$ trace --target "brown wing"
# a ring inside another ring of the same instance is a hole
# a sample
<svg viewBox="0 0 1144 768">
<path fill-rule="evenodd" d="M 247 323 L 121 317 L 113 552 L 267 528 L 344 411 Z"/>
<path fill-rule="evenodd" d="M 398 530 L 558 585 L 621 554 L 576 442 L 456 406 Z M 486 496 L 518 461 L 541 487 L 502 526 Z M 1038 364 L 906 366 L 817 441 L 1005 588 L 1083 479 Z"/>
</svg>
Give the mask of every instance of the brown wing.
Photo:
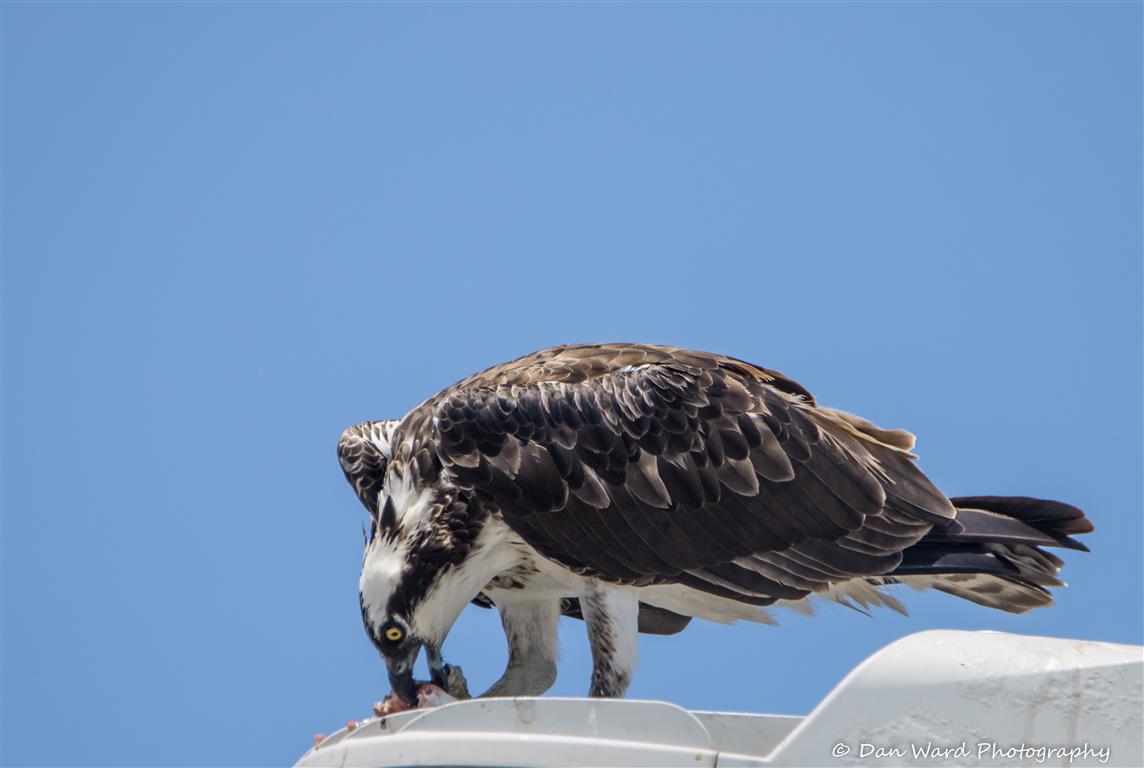
<svg viewBox="0 0 1144 768">
<path fill-rule="evenodd" d="M 391 452 L 391 437 L 399 422 L 395 420 L 365 422 L 348 428 L 342 434 L 337 447 L 339 462 L 346 478 L 361 502 L 365 506 L 375 523 L 378 512 L 378 496 L 382 490 Z"/>
<path fill-rule="evenodd" d="M 444 471 L 499 507 L 506 522 L 542 554 L 582 573 L 633 584 L 675 582 L 756 604 L 803 597 L 810 590 L 842 578 L 890 572 L 901 560 L 901 553 L 934 525 L 954 517 L 953 505 L 914 466 L 904 433 L 880 430 L 857 418 L 816 406 L 807 391 L 781 374 L 729 358 L 669 348 L 632 345 L 600 345 L 547 350 L 471 377 L 426 403 L 421 417 L 408 420 L 403 428 L 418 431 L 415 451 L 431 451 Z"/>
</svg>

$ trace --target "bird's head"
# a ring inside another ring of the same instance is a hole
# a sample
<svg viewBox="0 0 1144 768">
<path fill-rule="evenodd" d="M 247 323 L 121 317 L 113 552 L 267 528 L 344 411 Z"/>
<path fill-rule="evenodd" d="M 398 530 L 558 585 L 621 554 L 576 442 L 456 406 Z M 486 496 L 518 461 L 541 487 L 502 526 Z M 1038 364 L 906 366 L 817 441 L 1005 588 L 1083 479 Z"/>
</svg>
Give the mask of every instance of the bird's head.
<svg viewBox="0 0 1144 768">
<path fill-rule="evenodd" d="M 394 691 L 408 702 L 416 702 L 416 685 L 413 678 L 413 669 L 422 647 L 428 648 L 430 659 L 439 658 L 439 649 L 463 605 L 455 606 L 447 587 L 442 591 L 442 582 L 450 580 L 447 573 L 450 569 L 448 552 L 439 547 L 429 546 L 422 536 L 390 539 L 376 535 L 367 547 L 359 585 L 362 615 L 366 632 L 386 663 L 390 682 Z"/>
<path fill-rule="evenodd" d="M 362 616 L 367 634 L 386 662 L 390 682 L 394 691 L 407 702 L 417 701 L 417 688 L 412 671 L 422 647 L 428 651 L 433 682 L 443 686 L 444 669 L 439 652 L 444 639 L 465 606 L 492 578 L 484 553 L 490 549 L 480 535 L 484 516 L 448 493 L 416 492 L 409 494 L 385 494 L 377 527 L 366 548 L 359 585 Z"/>
<path fill-rule="evenodd" d="M 394 692 L 407 702 L 417 702 L 417 684 L 414 679 L 413 670 L 419 654 L 426 641 L 411 631 L 407 621 L 397 616 L 391 616 L 377 626 L 370 618 L 365 617 L 366 628 L 386 663 L 389 682 Z"/>
</svg>

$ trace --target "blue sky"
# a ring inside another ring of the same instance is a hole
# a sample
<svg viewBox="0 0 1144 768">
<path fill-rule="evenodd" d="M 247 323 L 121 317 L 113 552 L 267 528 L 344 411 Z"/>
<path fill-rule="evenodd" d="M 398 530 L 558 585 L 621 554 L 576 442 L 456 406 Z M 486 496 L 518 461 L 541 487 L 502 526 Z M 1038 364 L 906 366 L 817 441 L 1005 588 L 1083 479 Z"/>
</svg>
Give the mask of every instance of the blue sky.
<svg viewBox="0 0 1144 768">
<path fill-rule="evenodd" d="M 865 655 L 906 633 L 940 627 L 1142 642 L 1141 6 L 1137 4 L 221 4 L 3 3 L 3 762 L 8 765 L 287 764 L 308 747 L 310 734 L 362 715 L 387 689 L 383 667 L 361 629 L 356 590 L 364 513 L 343 480 L 333 450 L 341 429 L 362 419 L 394 417 L 469 372 L 561 341 L 642 340 L 724 352 L 787 372 L 827 403 L 918 434 L 922 466 L 948 494 L 1029 494 L 1076 502 L 1097 524 L 1090 555 L 1069 552 L 1057 606 L 1015 618 L 941 595 L 905 594 L 912 617 L 823 606 L 814 619 L 786 613 L 779 627 L 694 625 L 679 637 L 645 639 L 632 694 L 697 708 L 804 713 Z M 470 608 L 445 647 L 478 688 L 500 672 L 505 648 L 494 613 Z M 585 693 L 590 665 L 582 624 L 564 625 L 558 695 Z"/>
</svg>

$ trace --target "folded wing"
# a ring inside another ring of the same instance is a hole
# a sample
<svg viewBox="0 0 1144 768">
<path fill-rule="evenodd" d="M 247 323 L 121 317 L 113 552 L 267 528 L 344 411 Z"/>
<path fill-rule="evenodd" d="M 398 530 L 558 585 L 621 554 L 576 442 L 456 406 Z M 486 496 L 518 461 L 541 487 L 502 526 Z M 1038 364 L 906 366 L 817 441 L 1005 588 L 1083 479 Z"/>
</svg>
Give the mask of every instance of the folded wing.
<svg viewBox="0 0 1144 768">
<path fill-rule="evenodd" d="M 426 403 L 417 445 L 433 454 L 433 464 L 496 505 L 509 525 L 542 554 L 582 573 L 629 584 L 678 583 L 761 606 L 779 599 L 796 599 L 837 580 L 892 572 L 901 563 L 902 553 L 935 525 L 953 519 L 955 508 L 914 465 L 909 433 L 882 429 L 850 415 L 816 406 L 808 391 L 776 372 L 717 355 L 633 344 L 554 348 L 472 377 Z"/>
</svg>

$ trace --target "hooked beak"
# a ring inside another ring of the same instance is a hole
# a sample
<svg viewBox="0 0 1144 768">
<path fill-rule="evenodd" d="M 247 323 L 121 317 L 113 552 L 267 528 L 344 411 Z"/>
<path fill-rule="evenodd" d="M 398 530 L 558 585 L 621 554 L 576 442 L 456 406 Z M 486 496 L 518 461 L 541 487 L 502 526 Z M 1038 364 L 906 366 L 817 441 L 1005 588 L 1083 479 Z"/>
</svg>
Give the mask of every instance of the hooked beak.
<svg viewBox="0 0 1144 768">
<path fill-rule="evenodd" d="M 400 650 L 395 656 L 387 656 L 386 661 L 389 681 L 393 692 L 408 704 L 416 705 L 418 700 L 418 687 L 413 678 L 413 669 L 421 648 L 421 642 L 410 639 L 408 648 Z"/>
</svg>

